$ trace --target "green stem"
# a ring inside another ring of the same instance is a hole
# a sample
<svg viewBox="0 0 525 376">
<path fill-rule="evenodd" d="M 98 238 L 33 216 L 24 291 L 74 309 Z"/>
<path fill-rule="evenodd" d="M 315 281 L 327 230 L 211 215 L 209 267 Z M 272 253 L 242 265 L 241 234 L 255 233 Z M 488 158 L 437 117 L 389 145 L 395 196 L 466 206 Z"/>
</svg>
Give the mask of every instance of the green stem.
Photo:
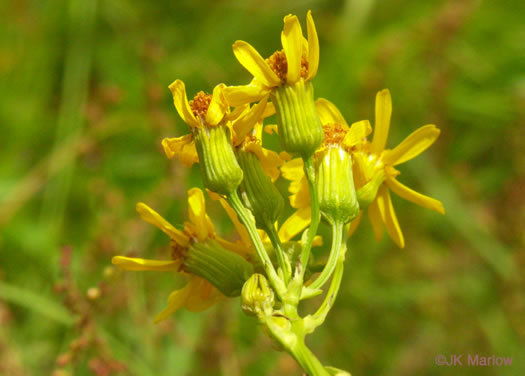
<svg viewBox="0 0 525 376">
<path fill-rule="evenodd" d="M 285 325 L 281 322 L 274 316 L 261 317 L 261 322 L 265 324 L 272 337 L 281 344 L 284 349 L 292 356 L 309 376 L 329 376 L 330 374 L 325 368 L 319 360 L 310 350 L 306 345 L 304 340 L 306 333 L 305 321 L 296 315 L 298 317 L 287 317 L 289 321 L 289 326 Z"/>
<path fill-rule="evenodd" d="M 234 190 L 227 197 L 228 202 L 238 215 L 241 222 L 246 228 L 258 256 L 262 264 L 268 278 L 277 295 L 282 299 L 285 291 L 285 287 L 283 282 L 279 277 L 272 263 L 257 231 L 253 217 L 245 208 L 240 199 L 236 190 Z"/>
<path fill-rule="evenodd" d="M 298 341 L 295 346 L 290 349 L 290 353 L 303 369 L 309 376 L 329 376 L 329 373 L 318 359 L 305 344 L 304 341 Z"/>
<path fill-rule="evenodd" d="M 269 223 L 265 223 L 265 229 L 271 241 L 276 253 L 278 262 L 283 272 L 284 281 L 287 286 L 291 277 L 291 267 L 289 262 L 285 255 L 280 239 L 277 232 L 275 228 L 272 224 L 267 221 Z"/>
<path fill-rule="evenodd" d="M 349 223 L 343 227 L 343 239 L 342 245 L 330 286 L 323 302 L 317 311 L 313 315 L 305 317 L 304 321 L 305 331 L 307 333 L 312 333 L 318 326 L 322 325 L 334 303 L 339 291 L 342 279 L 344 268 L 344 262 L 347 249 L 346 245 L 348 237 Z"/>
<path fill-rule="evenodd" d="M 335 269 L 331 283 L 328 291 L 323 302 L 317 311 L 311 316 L 305 317 L 305 325 L 307 333 L 311 333 L 324 322 L 337 297 L 342 279 L 344 267 L 344 261 L 340 260 L 337 264 Z"/>
<path fill-rule="evenodd" d="M 330 254 L 326 264 L 320 275 L 318 277 L 309 287 L 313 289 L 321 288 L 328 280 L 333 273 L 340 255 L 341 250 L 343 246 L 343 231 L 344 225 L 341 221 L 337 221 L 332 224 L 332 244 Z"/>
<path fill-rule="evenodd" d="M 304 170 L 309 185 L 311 209 L 311 223 L 308 230 L 306 242 L 303 246 L 300 257 L 301 267 L 301 276 L 304 276 L 307 267 L 311 249 L 320 221 L 320 211 L 317 191 L 315 187 L 315 172 L 312 155 L 306 159 L 304 159 Z"/>
</svg>

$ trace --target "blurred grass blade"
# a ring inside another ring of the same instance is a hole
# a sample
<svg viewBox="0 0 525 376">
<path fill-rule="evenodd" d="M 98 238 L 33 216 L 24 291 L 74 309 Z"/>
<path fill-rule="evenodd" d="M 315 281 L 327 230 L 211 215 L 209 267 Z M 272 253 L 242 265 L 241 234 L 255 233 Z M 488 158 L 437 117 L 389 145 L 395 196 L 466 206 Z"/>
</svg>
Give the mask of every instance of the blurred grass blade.
<svg viewBox="0 0 525 376">
<path fill-rule="evenodd" d="M 33 311 L 59 323 L 69 326 L 75 322 L 74 317 L 64 308 L 58 303 L 32 291 L 3 282 L 0 281 L 0 298 L 9 303 L 16 304 L 25 308 Z"/>
<path fill-rule="evenodd" d="M 442 201 L 447 211 L 446 219 L 453 225 L 457 232 L 467 240 L 471 245 L 473 249 L 498 275 L 502 280 L 513 281 L 517 275 L 517 270 L 510 251 L 491 234 L 479 221 L 476 221 L 476 217 L 467 204 L 459 197 L 458 190 L 442 175 L 437 172 L 424 156 L 421 156 L 408 166 L 412 171 L 420 177 L 420 181 L 428 194 L 432 197 L 436 197 Z"/>
<path fill-rule="evenodd" d="M 84 110 L 87 99 L 92 53 L 92 37 L 96 16 L 97 1 L 71 0 L 69 9 L 68 42 L 64 68 L 60 110 L 58 116 L 55 138 L 54 152 L 58 152 L 64 142 L 77 136 L 81 132 L 84 121 Z M 62 223 L 70 186 L 74 171 L 74 159 L 70 159 L 69 163 L 65 163 L 61 172 L 51 179 L 45 192 L 41 216 L 42 222 L 49 227 L 52 235 L 57 235 Z M 52 165 L 49 170 L 54 170 Z"/>
</svg>

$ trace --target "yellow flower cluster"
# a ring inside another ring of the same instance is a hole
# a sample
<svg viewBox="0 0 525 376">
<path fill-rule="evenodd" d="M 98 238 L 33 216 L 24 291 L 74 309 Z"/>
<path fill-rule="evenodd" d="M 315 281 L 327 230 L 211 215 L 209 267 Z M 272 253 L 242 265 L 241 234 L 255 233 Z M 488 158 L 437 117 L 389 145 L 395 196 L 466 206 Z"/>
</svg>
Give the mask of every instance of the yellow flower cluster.
<svg viewBox="0 0 525 376">
<path fill-rule="evenodd" d="M 312 244 L 320 244 L 314 219 L 321 214 L 329 221 L 351 222 L 350 233 L 355 230 L 360 221 L 363 209 L 367 209 L 376 237 L 381 237 L 383 224 L 397 245 L 403 247 L 405 243 L 391 200 L 390 191 L 411 202 L 444 214 L 443 206 L 439 201 L 416 192 L 399 182 L 397 166 L 417 156 L 437 139 L 439 131 L 433 124 L 419 128 L 393 149 L 386 148 L 392 108 L 389 90 L 382 90 L 377 94 L 373 138 L 367 141 L 373 129 L 369 121 L 359 121 L 349 125 L 335 106 L 325 99 L 315 99 L 311 80 L 317 75 L 319 63 L 319 42 L 312 14 L 307 12 L 307 39 L 303 35 L 299 19 L 293 15 L 285 16 L 281 37 L 282 49 L 265 59 L 248 43 L 239 40 L 232 45 L 235 58 L 254 76 L 249 84 L 241 86 L 216 85 L 211 94 L 200 91 L 189 101 L 184 83 L 178 79 L 169 86 L 177 112 L 189 127 L 190 133 L 181 137 L 165 138 L 161 143 L 168 159 L 176 158 L 187 167 L 199 162 L 204 184 L 212 198 L 220 201 L 239 233 L 241 239 L 235 243 L 220 238 L 206 212 L 203 192 L 195 187 L 188 191 L 189 219 L 182 230 L 177 229 L 145 204 L 139 203 L 136 208 L 143 219 L 156 226 L 170 237 L 172 246 L 172 259 L 164 261 L 117 256 L 113 258 L 113 264 L 128 270 L 171 271 L 185 275 L 188 280 L 187 285 L 169 295 L 167 308 L 156 317 L 158 322 L 182 307 L 194 312 L 207 309 L 226 294 L 220 278 L 206 278 L 212 274 L 228 272 L 228 265 L 223 265 L 229 257 L 239 270 L 235 277 L 244 281 L 244 262 L 252 264 L 257 273 L 265 273 L 280 300 L 286 299 L 286 289 L 294 274 L 303 276 Z M 282 197 L 273 184 L 280 175 L 291 182 L 289 186 L 289 204 L 296 210 L 278 229 L 277 222 L 282 212 Z M 278 125 L 265 126 L 266 133 L 278 133 L 283 149 L 280 154 L 263 147 L 263 120 L 275 114 Z M 288 244 L 310 224 L 309 234 L 296 244 L 303 247 L 302 258 L 282 245 Z M 208 256 L 214 268 L 200 273 L 191 267 L 200 264 Z M 207 256 L 197 249 L 201 243 L 215 252 Z M 326 278 L 332 271 L 338 256 L 334 256 L 332 268 L 327 268 Z M 243 258 L 234 262 L 233 256 Z"/>
<path fill-rule="evenodd" d="M 405 199 L 418 205 L 444 214 L 445 210 L 441 202 L 435 199 L 416 192 L 400 182 L 395 178 L 401 173 L 394 167 L 416 157 L 434 143 L 440 132 L 434 125 L 427 125 L 420 128 L 415 131 L 393 149 L 385 149 L 389 131 L 392 108 L 390 92 L 386 89 L 379 92 L 376 97 L 375 120 L 375 131 L 371 142 L 366 138 L 373 132 L 369 121 L 361 121 L 354 123 L 349 127 L 340 112 L 334 104 L 325 99 L 318 99 L 315 104 L 326 132 L 325 141 L 338 144 L 353 156 L 353 172 L 356 188 L 361 188 L 378 177 L 375 197 L 368 207 L 368 215 L 377 240 L 381 240 L 383 223 L 389 235 L 399 247 L 404 248 L 405 242 L 391 201 L 390 190 Z M 303 171 L 301 159 L 294 159 L 282 165 L 281 170 L 283 177 L 291 181 L 289 188 L 291 205 L 298 210 L 294 215 L 297 221 L 308 223 L 310 219 L 310 199 L 307 182 Z M 351 223 L 350 232 L 354 233 L 361 219 L 362 213 Z"/>
</svg>

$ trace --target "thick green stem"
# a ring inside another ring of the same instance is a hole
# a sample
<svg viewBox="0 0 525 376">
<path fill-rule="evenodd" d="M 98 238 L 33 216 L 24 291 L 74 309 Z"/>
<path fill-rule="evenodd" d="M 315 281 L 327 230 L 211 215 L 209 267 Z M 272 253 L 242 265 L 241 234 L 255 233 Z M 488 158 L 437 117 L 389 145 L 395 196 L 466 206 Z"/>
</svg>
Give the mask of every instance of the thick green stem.
<svg viewBox="0 0 525 376">
<path fill-rule="evenodd" d="M 319 360 L 310 350 L 306 345 L 304 340 L 307 333 L 304 320 L 292 313 L 291 317 L 285 319 L 281 316 L 260 316 L 261 322 L 265 324 L 272 338 L 279 342 L 282 347 L 292 356 L 309 376 L 329 376 L 330 374 L 325 368 Z"/>
<path fill-rule="evenodd" d="M 318 359 L 305 344 L 304 341 L 298 341 L 296 344 L 290 351 L 291 354 L 309 376 L 329 376 L 329 373 Z"/>
<path fill-rule="evenodd" d="M 314 238 L 315 238 L 320 221 L 320 212 L 317 191 L 315 187 L 315 170 L 312 155 L 310 157 L 304 160 L 304 170 L 309 185 L 311 209 L 311 223 L 308 229 L 307 238 L 302 250 L 300 258 L 301 266 L 301 276 L 303 276 L 307 267 L 310 254 Z"/>
<path fill-rule="evenodd" d="M 283 282 L 278 275 L 268 255 L 256 228 L 254 219 L 244 206 L 241 201 L 236 190 L 235 190 L 229 194 L 227 198 L 228 202 L 238 215 L 241 222 L 246 228 L 252 242 L 269 280 L 277 295 L 282 299 L 285 291 L 285 287 Z"/>
<path fill-rule="evenodd" d="M 332 244 L 329 257 L 325 266 L 321 273 L 318 277 L 309 287 L 313 289 L 321 288 L 328 280 L 334 271 L 334 270 L 339 259 L 341 250 L 343 246 L 343 232 L 344 224 L 339 221 L 332 223 Z"/>
<path fill-rule="evenodd" d="M 283 273 L 284 279 L 285 284 L 288 285 L 291 277 L 291 267 L 283 249 L 282 245 L 277 232 L 275 228 L 272 224 L 267 221 L 269 223 L 265 223 L 265 229 L 271 241 L 276 253 L 278 262 L 280 266 Z"/>
</svg>

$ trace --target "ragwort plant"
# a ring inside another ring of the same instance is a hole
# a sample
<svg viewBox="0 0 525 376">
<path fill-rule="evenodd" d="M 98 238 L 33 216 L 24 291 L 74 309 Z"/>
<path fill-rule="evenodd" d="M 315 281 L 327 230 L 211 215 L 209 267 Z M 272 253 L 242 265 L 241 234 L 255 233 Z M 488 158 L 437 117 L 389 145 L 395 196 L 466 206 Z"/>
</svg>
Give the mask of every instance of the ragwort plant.
<svg viewBox="0 0 525 376">
<path fill-rule="evenodd" d="M 377 240 L 381 237 L 384 225 L 390 237 L 400 248 L 405 246 L 404 238 L 393 207 L 390 192 L 416 204 L 445 214 L 441 202 L 414 191 L 400 182 L 397 166 L 419 155 L 437 139 L 440 131 L 433 125 L 426 125 L 416 130 L 393 149 L 386 148 L 392 110 L 390 93 L 386 89 L 376 93 L 374 134 L 370 123 L 365 119 L 349 125 L 334 104 L 323 98 L 315 100 L 313 82 L 319 66 L 319 43 L 312 15 L 308 11 L 306 39 L 296 15 L 286 15 L 281 35 L 282 49 L 265 59 L 248 43 L 239 40 L 233 44 L 233 53 L 242 66 L 254 76 L 250 83 L 242 86 L 216 85 L 211 94 L 201 91 L 188 100 L 184 83 L 178 79 L 169 86 L 177 112 L 189 127 L 190 133 L 181 137 L 163 139 L 162 143 L 166 156 L 188 166 L 198 162 L 204 185 L 212 199 L 219 200 L 238 232 L 240 240 L 234 243 L 218 236 L 205 208 L 205 196 L 198 187 L 188 190 L 189 221 L 179 230 L 145 204 L 139 203 L 136 209 L 144 220 L 156 226 L 171 238 L 171 260 L 150 260 L 120 256 L 113 257 L 113 264 L 128 270 L 149 270 L 181 273 L 187 277 L 186 286 L 169 294 L 167 307 L 155 317 L 157 322 L 165 319 L 182 307 L 190 311 L 203 311 L 226 297 L 241 297 L 241 308 L 246 314 L 255 316 L 268 335 L 293 357 L 308 375 L 349 375 L 346 371 L 324 366 L 305 344 L 305 337 L 323 324 L 336 300 L 343 274 L 348 239 L 357 228 L 366 209 Z M 311 247 L 320 241 L 317 231 L 321 219 L 331 227 L 331 249 L 328 257 L 318 274 L 311 270 Z M 273 183 L 281 175 L 289 181 L 289 202 L 295 212 L 278 227 L 285 201 Z M 324 293 L 324 299 L 316 311 L 301 317 L 298 312 L 300 302 Z M 282 148 L 280 153 L 264 148 L 263 131 L 278 134 Z M 277 125 L 263 125 L 265 118 L 276 114 Z"/>
</svg>

